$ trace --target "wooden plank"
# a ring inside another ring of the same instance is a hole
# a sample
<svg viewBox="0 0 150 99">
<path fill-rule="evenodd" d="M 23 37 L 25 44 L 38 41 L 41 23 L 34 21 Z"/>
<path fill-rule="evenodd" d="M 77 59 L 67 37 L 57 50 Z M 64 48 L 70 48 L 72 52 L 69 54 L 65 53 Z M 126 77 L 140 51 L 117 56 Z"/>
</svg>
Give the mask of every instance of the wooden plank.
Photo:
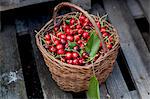
<svg viewBox="0 0 150 99">
<path fill-rule="evenodd" d="M 83 9 L 87 10 L 91 9 L 91 0 L 70 0 L 70 2 L 77 5 L 82 7 Z"/>
<path fill-rule="evenodd" d="M 127 2 L 127 4 L 130 10 L 133 17 L 136 18 L 140 18 L 144 17 L 144 14 L 140 6 L 136 0 L 126 0 Z"/>
<path fill-rule="evenodd" d="M 28 32 L 28 27 L 26 21 L 24 20 L 22 19 L 24 18 L 18 19 L 19 18 L 15 19 L 16 31 L 19 36 L 23 35 L 28 34 L 27 30 Z M 25 22 L 24 23 L 24 21 L 25 21 Z"/>
<path fill-rule="evenodd" d="M 104 92 L 100 92 L 103 93 L 103 97 L 105 97 L 105 98 L 106 99 L 106 96 L 108 99 L 109 97 L 113 99 L 117 99 L 124 98 L 122 99 L 128 98 L 126 99 L 131 99 L 131 97 L 129 93 L 129 91 L 123 78 L 117 63 L 115 63 L 115 67 L 112 74 L 109 76 L 107 81 L 106 82 L 106 86 L 104 87 L 107 87 L 108 92 L 106 92 L 102 90 Z M 102 5 L 96 4 L 95 4 L 92 6 L 91 13 L 96 15 L 98 12 L 101 17 L 103 15 L 106 14 L 105 10 L 100 6 Z"/>
<path fill-rule="evenodd" d="M 130 13 L 128 8 L 127 7 L 126 3 L 122 0 L 103 0 L 105 8 L 113 25 L 117 28 L 120 36 L 121 43 L 121 47 L 125 56 L 126 60 L 128 64 L 131 75 L 135 84 L 136 88 L 142 99 L 149 99 L 150 97 L 149 92 L 150 94 L 150 79 L 148 73 L 150 65 L 150 54 L 148 51 L 148 50 L 136 25 L 133 18 Z"/>
<path fill-rule="evenodd" d="M 130 96 L 131 94 L 132 99 L 140 99 L 139 96 L 138 92 L 135 90 L 134 91 L 130 91 Z"/>
<path fill-rule="evenodd" d="M 27 99 L 27 97 L 25 85 L 22 71 L 21 66 L 20 58 L 18 50 L 17 40 L 16 37 L 16 33 L 14 25 L 11 19 L 12 18 L 6 18 L 7 20 L 4 25 L 2 31 L 0 31 L 0 99 Z"/>
<path fill-rule="evenodd" d="M 150 33 L 143 32 L 145 33 L 142 33 L 144 39 L 149 50 L 150 53 Z"/>
<path fill-rule="evenodd" d="M 39 29 L 42 28 L 40 27 L 44 25 L 42 24 L 46 22 L 42 19 L 44 18 L 39 18 L 35 17 L 37 18 L 29 19 L 28 23 L 29 21 L 28 27 L 29 25 L 29 32 L 31 36 L 31 41 L 33 49 L 36 63 L 39 76 L 42 88 L 44 95 L 44 99 L 50 99 L 48 98 L 55 99 L 72 99 L 72 95 L 69 93 L 63 91 L 55 84 L 57 83 L 53 81 L 51 77 L 50 73 L 47 67 L 44 62 L 43 58 L 36 45 L 35 40 L 35 35 L 34 31 L 35 29 Z M 40 20 L 42 21 L 39 21 Z"/>
<path fill-rule="evenodd" d="M 129 91 L 125 82 L 122 75 L 118 65 L 116 62 L 114 65 L 115 66 L 112 73 L 107 80 L 106 83 L 107 88 L 111 98 L 114 99 L 132 99 L 130 95 Z"/>
<path fill-rule="evenodd" d="M 108 99 L 110 95 L 109 94 L 106 87 L 105 82 L 104 84 L 100 85 L 100 99 Z"/>
<path fill-rule="evenodd" d="M 0 11 L 0 32 L 1 30 L 2 26 L 2 22 L 1 19 L 2 21 L 1 16 L 2 13 Z"/>
<path fill-rule="evenodd" d="M 42 3 L 50 1 L 55 1 L 53 0 L 0 0 L 0 11 L 4 11 L 16 8 L 18 8 L 31 5 L 35 4 Z"/>
<path fill-rule="evenodd" d="M 150 25 L 150 0 L 138 0 L 140 5 L 141 5 L 142 8 L 144 12 L 145 17 L 146 16 L 149 23 Z"/>
</svg>

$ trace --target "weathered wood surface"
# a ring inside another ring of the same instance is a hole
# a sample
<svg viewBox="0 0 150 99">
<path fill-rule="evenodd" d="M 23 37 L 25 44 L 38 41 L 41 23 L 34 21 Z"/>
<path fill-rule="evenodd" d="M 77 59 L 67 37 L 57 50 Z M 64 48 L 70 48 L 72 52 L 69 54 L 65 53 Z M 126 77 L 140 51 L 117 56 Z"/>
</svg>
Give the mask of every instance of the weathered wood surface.
<svg viewBox="0 0 150 99">
<path fill-rule="evenodd" d="M 16 32 L 15 27 L 12 21 L 10 20 L 8 20 L 10 18 L 7 18 L 7 21 L 8 22 L 4 22 L 4 25 L 2 31 L 0 31 L 0 99 L 27 99 L 26 89 L 25 87 L 24 78 L 22 73 L 20 57 L 19 55 L 17 41 L 16 36 Z"/>
<path fill-rule="evenodd" d="M 150 0 L 138 0 L 140 5 L 141 5 L 142 8 L 144 12 L 145 17 L 146 16 L 149 23 L 150 25 Z"/>
<path fill-rule="evenodd" d="M 114 68 L 112 74 L 111 73 L 107 80 L 105 86 L 104 84 L 100 87 L 101 89 L 100 95 L 101 93 L 101 98 L 105 99 L 109 98 L 116 99 L 132 99 L 130 93 L 124 80 L 121 72 L 117 63 L 117 61 L 114 65 Z M 100 6 L 102 5 L 96 4 L 94 6 L 93 4 L 91 11 L 90 11 L 91 13 L 96 15 L 99 14 L 101 16 L 106 14 L 105 10 Z"/>
<path fill-rule="evenodd" d="M 144 32 L 142 33 L 143 37 L 144 38 L 146 43 L 150 53 L 150 30 L 149 33 Z"/>
<path fill-rule="evenodd" d="M 132 99 L 140 99 L 138 92 L 135 90 L 134 91 L 130 91 L 130 96 L 131 94 Z"/>
<path fill-rule="evenodd" d="M 41 25 L 46 22 L 40 18 L 33 18 L 35 19 L 30 19 L 28 20 L 29 32 L 31 36 L 31 41 L 33 49 L 36 63 L 39 76 L 42 88 L 44 95 L 44 99 L 51 99 L 49 98 L 54 99 L 72 99 L 72 95 L 69 93 L 62 91 L 56 84 L 51 77 L 50 73 L 47 67 L 44 62 L 43 58 L 36 45 L 35 40 L 35 34 L 34 30 L 37 29 L 35 30 L 42 28 L 40 27 L 44 25 Z M 40 20 L 42 21 L 39 21 Z"/>
<path fill-rule="evenodd" d="M 130 72 L 135 84 L 136 88 L 142 99 L 149 99 L 150 97 L 150 78 L 148 74 L 149 70 L 150 72 L 149 66 L 150 68 L 150 53 L 149 53 L 145 43 L 132 17 L 126 4 L 123 0 L 103 0 L 106 11 L 109 15 L 109 17 L 112 23 L 118 30 L 118 32 L 120 36 L 121 43 L 121 47 L 122 49 L 128 64 Z"/>
<path fill-rule="evenodd" d="M 126 0 L 127 2 L 127 4 L 131 12 L 133 17 L 135 18 L 139 18 L 144 17 L 144 14 L 140 6 L 136 0 Z"/>
<path fill-rule="evenodd" d="M 91 0 L 70 0 L 70 2 L 77 5 L 82 7 L 83 9 L 87 10 L 91 9 Z"/>
<path fill-rule="evenodd" d="M 10 10 L 11 9 L 18 8 L 26 6 L 35 4 L 42 3 L 50 1 L 55 1 L 53 0 L 0 0 L 0 11 Z"/>
<path fill-rule="evenodd" d="M 132 99 L 130 95 L 129 91 L 125 82 L 122 75 L 117 63 L 115 63 L 115 66 L 113 71 L 112 74 L 111 74 L 106 82 L 106 87 L 107 85 L 108 91 L 109 93 L 111 98 L 114 99 Z"/>
</svg>

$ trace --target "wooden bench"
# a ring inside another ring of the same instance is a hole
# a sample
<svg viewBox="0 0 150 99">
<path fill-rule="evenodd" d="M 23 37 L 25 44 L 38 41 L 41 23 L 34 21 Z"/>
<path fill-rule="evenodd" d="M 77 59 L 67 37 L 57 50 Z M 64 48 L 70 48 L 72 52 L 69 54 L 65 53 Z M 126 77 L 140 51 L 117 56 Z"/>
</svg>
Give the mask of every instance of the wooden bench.
<svg viewBox="0 0 150 99">
<path fill-rule="evenodd" d="M 108 16 L 111 22 L 117 29 L 120 36 L 121 42 L 121 48 L 113 71 L 105 83 L 100 86 L 100 91 L 101 99 L 150 99 L 150 51 L 148 50 L 149 46 L 145 44 L 149 41 L 144 40 L 145 36 L 141 36 L 143 35 L 137 26 L 134 19 L 139 19 L 137 18 L 146 17 L 149 21 L 148 13 L 146 8 L 142 9 L 138 14 L 130 10 L 134 8 L 132 8 L 129 0 L 126 1 L 122 0 L 103 0 L 104 9 L 99 3 L 95 4 L 91 6 L 90 12 L 94 14 L 100 13 L 101 16 L 108 12 Z M 78 99 L 76 98 L 86 99 L 86 95 L 83 93 L 79 93 L 65 92 L 60 89 L 52 79 L 49 71 L 43 60 L 43 58 L 37 47 L 35 43 L 35 30 L 39 30 L 50 18 L 49 15 L 36 15 L 25 17 L 22 15 L 17 14 L 18 17 L 12 18 L 11 21 L 3 22 L 5 23 L 0 34 L 0 56 L 3 56 L 0 60 L 0 69 L 2 69 L 1 74 L 13 71 L 19 70 L 21 67 L 20 57 L 19 55 L 16 34 L 19 36 L 30 35 L 31 41 L 32 51 L 36 66 L 41 87 L 43 93 L 44 99 Z M 4 96 L 2 96 L 2 91 L 0 94 L 0 99 L 13 97 L 10 99 L 20 99 L 20 97 L 25 97 L 22 99 L 26 99 L 27 97 L 25 86 L 24 84 L 24 79 L 17 80 L 15 88 L 16 91 L 12 92 L 12 90 L 8 90 L 8 93 Z M 134 2 L 140 10 L 143 4 L 141 0 L 137 1 L 135 0 L 130 0 Z M 22 94 L 18 95 L 17 91 L 21 92 Z M 150 34 L 146 33 L 148 38 Z M 128 72 L 126 75 L 125 68 Z M 4 64 L 5 68 L 1 68 Z M 23 89 L 21 91 L 17 88 Z M 22 84 L 17 82 L 23 82 Z M 33 98 L 39 98 L 38 96 Z M 49 6 L 51 3 L 49 1 Z M 8 24 L 10 22 L 13 24 Z M 10 35 L 9 39 L 7 37 Z M 12 25 L 15 24 L 15 28 L 14 25 Z M 14 69 L 13 68 L 18 68 Z"/>
</svg>

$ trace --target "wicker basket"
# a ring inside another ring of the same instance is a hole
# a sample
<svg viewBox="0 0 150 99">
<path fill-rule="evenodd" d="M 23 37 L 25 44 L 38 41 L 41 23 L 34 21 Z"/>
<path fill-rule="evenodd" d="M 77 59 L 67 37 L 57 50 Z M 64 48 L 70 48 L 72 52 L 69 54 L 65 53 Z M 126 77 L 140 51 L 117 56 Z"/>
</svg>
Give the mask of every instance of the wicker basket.
<svg viewBox="0 0 150 99">
<path fill-rule="evenodd" d="M 103 48 L 106 50 L 107 50 L 104 44 L 104 42 L 99 29 L 98 28 L 93 18 L 98 16 L 90 15 L 85 11 L 81 8 L 73 4 L 67 3 L 68 2 L 64 2 L 57 5 L 54 10 L 53 19 L 50 20 L 36 35 L 36 41 L 37 45 L 43 56 L 46 64 L 48 66 L 53 78 L 57 83 L 60 88 L 66 91 L 70 91 L 77 92 L 84 91 L 88 89 L 88 86 L 90 78 L 93 74 L 93 68 L 94 66 L 94 71 L 96 76 L 99 81 L 100 84 L 106 80 L 109 75 L 112 71 L 114 62 L 115 62 L 118 52 L 119 46 L 120 48 L 119 41 L 119 37 L 117 33 L 117 32 L 112 25 L 105 21 L 104 22 L 110 27 L 112 27 L 112 29 L 115 41 L 115 44 L 111 50 L 105 52 L 105 54 L 97 59 L 95 63 L 94 61 L 94 64 L 92 64 L 84 66 L 72 65 L 65 63 L 61 62 L 60 60 L 56 59 L 46 51 L 46 50 L 42 45 L 40 36 L 42 33 L 46 33 L 48 31 L 52 30 L 54 25 L 56 24 L 56 20 L 62 19 L 63 17 L 64 16 L 68 15 L 72 15 L 76 13 L 77 12 L 73 12 L 65 14 L 65 15 L 56 17 L 56 15 L 58 11 L 61 7 L 66 6 L 77 9 L 78 10 L 84 14 L 90 21 L 93 25 L 98 33 L 99 38 L 103 41 Z"/>
</svg>

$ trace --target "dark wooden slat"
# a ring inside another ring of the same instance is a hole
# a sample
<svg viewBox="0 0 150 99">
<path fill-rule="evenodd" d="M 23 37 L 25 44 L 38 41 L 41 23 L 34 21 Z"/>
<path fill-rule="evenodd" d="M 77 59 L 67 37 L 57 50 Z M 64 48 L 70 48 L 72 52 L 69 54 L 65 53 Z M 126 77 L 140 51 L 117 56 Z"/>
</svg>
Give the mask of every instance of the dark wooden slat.
<svg viewBox="0 0 150 99">
<path fill-rule="evenodd" d="M 45 20 L 44 22 L 42 21 L 38 21 L 40 20 L 44 20 L 39 18 L 35 18 L 33 19 L 29 19 L 28 23 L 29 22 L 28 26 L 29 24 L 29 32 L 31 36 L 31 41 L 33 49 L 36 63 L 39 76 L 42 88 L 44 95 L 44 99 L 50 99 L 48 98 L 55 99 L 72 99 L 72 95 L 69 93 L 63 91 L 55 84 L 57 83 L 52 80 L 52 79 L 49 71 L 43 60 L 43 58 L 40 53 L 35 43 L 35 35 L 34 30 L 36 29 L 40 29 L 43 23 L 45 23 Z"/>
<path fill-rule="evenodd" d="M 55 1 L 53 0 L 0 0 L 0 11 L 4 11 L 16 8 L 18 8 L 31 5 L 41 3 L 51 1 Z"/>
<path fill-rule="evenodd" d="M 106 83 L 107 88 L 110 95 L 112 99 L 132 99 L 130 95 L 129 91 L 125 82 L 122 75 L 118 65 L 119 64 L 115 63 L 115 66 L 112 73 L 107 80 Z"/>
<path fill-rule="evenodd" d="M 150 0 L 138 0 L 140 5 L 141 5 L 142 8 L 144 12 L 145 17 L 146 16 L 149 23 L 150 25 Z"/>
<path fill-rule="evenodd" d="M 126 0 L 127 2 L 127 4 L 131 12 L 133 17 L 136 18 L 140 18 L 144 17 L 144 14 L 140 6 L 136 0 Z"/>
<path fill-rule="evenodd" d="M 28 34 L 27 30 L 28 32 L 28 27 L 26 22 L 23 22 L 26 20 L 16 19 L 15 18 L 16 31 L 19 36 L 23 35 Z"/>
<path fill-rule="evenodd" d="M 1 31 L 0 32 L 0 99 L 27 99 L 27 97 L 25 85 L 23 76 L 21 66 L 20 58 L 18 48 L 16 36 L 16 31 L 13 23 L 12 20 L 8 20 L 9 18 L 7 19 L 7 23 L 6 21 L 3 26 L 3 30 Z M 13 76 L 9 74 L 14 74 Z M 12 79 L 13 78 L 15 79 Z"/>
<path fill-rule="evenodd" d="M 128 8 L 127 7 L 126 3 L 122 0 L 103 0 L 105 8 L 113 25 L 117 28 L 120 36 L 121 42 L 121 47 L 122 49 L 128 64 L 131 75 L 135 83 L 136 88 L 142 99 L 146 99 L 150 98 L 150 94 L 149 96 L 150 90 L 150 79 L 148 73 L 150 65 L 150 53 L 149 53 L 144 41 L 135 23 L 133 18 L 130 13 Z"/>
</svg>

